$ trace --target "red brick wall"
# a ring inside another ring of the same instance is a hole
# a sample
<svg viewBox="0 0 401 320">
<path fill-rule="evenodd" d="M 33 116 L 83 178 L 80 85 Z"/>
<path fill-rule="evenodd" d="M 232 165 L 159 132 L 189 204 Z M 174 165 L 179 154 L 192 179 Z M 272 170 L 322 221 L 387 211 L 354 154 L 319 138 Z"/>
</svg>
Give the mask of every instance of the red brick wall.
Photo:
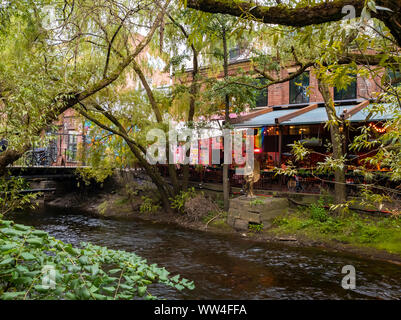
<svg viewBox="0 0 401 320">
<path fill-rule="evenodd" d="M 273 85 L 268 88 L 268 106 L 286 105 L 289 104 L 289 82 L 286 82 Z M 365 79 L 359 76 L 357 77 L 357 98 L 363 98 L 367 99 L 375 97 L 377 92 L 380 92 L 380 89 L 373 79 Z M 313 70 L 309 70 L 310 78 L 310 102 L 323 102 L 323 98 L 318 89 L 318 85 L 316 77 Z M 241 69 L 245 71 L 251 70 L 250 62 L 245 61 L 235 64 L 229 65 L 229 73 L 231 76 L 237 74 L 238 70 Z M 191 75 L 188 71 L 186 79 L 180 78 L 181 82 L 186 82 L 191 80 Z M 206 67 L 201 70 L 203 76 L 208 76 L 209 71 Z M 287 77 L 289 73 L 285 70 L 282 70 L 280 76 L 282 78 Z M 221 69 L 216 78 L 223 78 L 223 73 Z M 375 80 L 380 84 L 380 76 Z M 334 89 L 331 87 L 331 94 L 334 95 Z"/>
</svg>

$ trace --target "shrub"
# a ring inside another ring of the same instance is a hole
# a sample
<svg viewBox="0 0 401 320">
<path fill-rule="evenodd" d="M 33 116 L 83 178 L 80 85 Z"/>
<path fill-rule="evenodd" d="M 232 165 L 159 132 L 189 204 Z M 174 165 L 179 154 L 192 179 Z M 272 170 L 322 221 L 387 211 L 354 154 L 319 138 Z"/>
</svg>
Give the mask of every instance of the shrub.
<svg viewBox="0 0 401 320">
<path fill-rule="evenodd" d="M 329 218 L 323 223 L 322 223 L 319 229 L 321 233 L 331 234 L 338 233 L 340 230 L 341 225 L 338 221 L 331 218 Z"/>
<path fill-rule="evenodd" d="M 265 225 L 261 224 L 250 223 L 248 227 L 251 232 L 253 232 L 257 233 L 262 231 L 264 227 L 264 226 Z"/>
<path fill-rule="evenodd" d="M 274 218 L 272 222 L 273 225 L 278 226 L 288 225 L 289 224 L 289 220 L 287 218 L 278 216 L 279 217 Z"/>
<path fill-rule="evenodd" d="M 148 197 L 144 196 L 141 197 L 143 201 L 140 207 L 140 212 L 143 213 L 152 213 L 156 212 L 161 209 L 160 205 L 154 203 L 152 199 Z"/>
<path fill-rule="evenodd" d="M 199 194 L 194 197 L 186 200 L 184 206 L 183 211 L 188 219 L 192 221 L 199 221 L 204 217 L 209 215 L 209 213 L 214 212 L 218 212 L 219 210 L 218 206 L 214 202 L 207 198 L 202 194 Z"/>
<path fill-rule="evenodd" d="M 362 230 L 361 234 L 360 239 L 362 243 L 370 243 L 375 242 L 377 237 L 379 236 L 380 232 L 376 226 L 365 226 Z"/>
<path fill-rule="evenodd" d="M 323 205 L 323 201 L 321 200 L 320 200 L 316 203 L 314 203 L 309 206 L 310 214 L 310 218 L 317 221 L 322 222 L 323 222 L 327 221 L 329 217 L 326 210 Z"/>
<path fill-rule="evenodd" d="M 182 213 L 184 212 L 184 208 L 186 201 L 196 196 L 196 192 L 194 187 L 189 189 L 187 190 L 189 191 L 182 191 L 177 195 L 173 198 L 169 198 L 171 202 L 171 208 L 175 209 Z"/>
</svg>

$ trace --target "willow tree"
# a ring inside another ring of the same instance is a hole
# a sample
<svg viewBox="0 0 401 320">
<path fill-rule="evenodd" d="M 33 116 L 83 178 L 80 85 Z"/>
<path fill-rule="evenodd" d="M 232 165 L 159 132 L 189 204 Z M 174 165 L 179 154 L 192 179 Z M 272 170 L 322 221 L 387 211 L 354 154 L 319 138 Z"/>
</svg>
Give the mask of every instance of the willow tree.
<svg viewBox="0 0 401 320">
<path fill-rule="evenodd" d="M 8 149 L 0 154 L 0 174 L 5 174 L 7 166 L 21 157 L 39 137 L 42 131 L 51 126 L 61 113 L 79 103 L 97 94 L 112 84 L 117 88 L 120 76 L 125 74 L 127 68 L 149 43 L 160 24 L 164 11 L 161 7 L 165 3 L 145 0 L 134 2 L 105 0 L 93 1 L 70 0 L 58 2 L 44 1 L 9 1 L 2 9 L 2 27 L 0 31 L 0 44 L 2 55 L 0 70 L 0 93 L 2 98 L 0 124 L 0 132 L 2 139 L 8 140 Z M 133 36 L 145 29 L 146 35 L 139 38 Z"/>
</svg>

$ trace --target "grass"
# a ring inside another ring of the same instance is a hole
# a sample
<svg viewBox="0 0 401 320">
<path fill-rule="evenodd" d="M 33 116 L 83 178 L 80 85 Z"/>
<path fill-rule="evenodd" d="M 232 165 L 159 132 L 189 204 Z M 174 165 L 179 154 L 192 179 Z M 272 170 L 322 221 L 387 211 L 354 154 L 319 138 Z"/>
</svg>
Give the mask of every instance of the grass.
<svg viewBox="0 0 401 320">
<path fill-rule="evenodd" d="M 299 209 L 294 213 L 278 217 L 273 221 L 273 227 L 269 230 L 276 234 L 289 234 L 305 236 L 310 239 L 324 241 L 334 241 L 361 247 L 369 247 L 388 251 L 388 252 L 401 255 L 401 218 L 393 217 L 377 217 L 363 216 L 354 212 L 347 213 L 337 217 L 333 216 L 318 203 L 302 209 Z"/>
</svg>

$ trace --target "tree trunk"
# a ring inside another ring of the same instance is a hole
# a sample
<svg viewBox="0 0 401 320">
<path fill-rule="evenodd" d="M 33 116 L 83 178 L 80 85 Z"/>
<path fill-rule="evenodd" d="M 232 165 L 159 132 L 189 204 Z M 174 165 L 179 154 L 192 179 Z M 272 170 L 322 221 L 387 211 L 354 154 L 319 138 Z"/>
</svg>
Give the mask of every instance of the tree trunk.
<svg viewBox="0 0 401 320">
<path fill-rule="evenodd" d="M 152 167 L 142 155 L 140 150 L 132 143 L 126 140 L 127 143 L 131 151 L 135 156 L 143 167 L 158 189 L 160 194 L 162 203 L 165 210 L 169 211 L 171 210 L 169 198 L 172 194 L 171 193 L 168 185 L 161 175 L 157 171 L 156 167 Z"/>
<path fill-rule="evenodd" d="M 195 107 L 197 96 L 199 90 L 199 86 L 197 82 L 198 80 L 199 69 L 198 58 L 198 53 L 194 46 L 191 46 L 193 53 L 193 61 L 192 80 L 190 90 L 190 98 L 188 118 L 188 126 L 193 129 L 193 123 L 195 111 Z M 189 163 L 184 165 L 183 170 L 183 177 L 182 188 L 185 192 L 188 188 L 189 178 Z M 186 157 L 189 158 L 190 154 L 190 147 L 186 152 Z M 190 138 L 189 136 L 186 141 L 189 142 Z"/>
<path fill-rule="evenodd" d="M 255 1 L 238 1 L 214 0 L 187 0 L 188 7 L 206 12 L 228 14 L 233 16 L 242 17 L 246 14 L 245 19 L 252 20 L 261 21 L 267 24 L 276 24 L 297 27 L 301 27 L 342 20 L 345 16 L 355 14 L 355 17 L 359 17 L 365 4 L 364 0 L 343 0 L 325 1 L 317 4 L 292 7 L 292 8 L 285 5 L 255 5 Z M 399 46 L 401 46 L 401 0 L 376 0 L 375 5 L 390 9 L 392 11 L 382 10 L 377 10 L 377 13 L 371 12 L 372 17 L 382 20 L 389 29 L 396 40 Z M 342 13 L 346 6 L 352 10 Z"/>
<path fill-rule="evenodd" d="M 331 123 L 330 128 L 331 141 L 333 150 L 333 158 L 337 160 L 342 158 L 344 154 L 343 151 L 343 147 L 346 142 L 343 134 L 340 130 L 341 124 L 341 120 L 337 117 L 333 99 L 330 93 L 329 86 L 320 79 L 318 79 L 318 84 L 319 90 L 323 97 L 325 102 L 325 106 L 329 121 L 330 120 L 336 120 L 336 123 Z M 335 173 L 335 204 L 341 204 L 345 202 L 347 198 L 346 190 L 345 167 L 341 168 L 336 168 Z"/>
<path fill-rule="evenodd" d="M 228 211 L 230 206 L 229 202 L 230 188 L 229 165 L 225 163 L 223 165 L 223 188 L 224 210 Z M 228 53 L 227 40 L 226 31 L 223 27 L 223 38 L 224 60 L 224 77 L 228 79 Z M 225 123 L 224 127 L 229 127 L 230 123 L 230 119 L 229 115 L 230 111 L 229 108 L 229 104 L 230 100 L 228 95 L 226 95 L 225 100 Z M 226 148 L 226 141 L 224 145 Z"/>
</svg>

